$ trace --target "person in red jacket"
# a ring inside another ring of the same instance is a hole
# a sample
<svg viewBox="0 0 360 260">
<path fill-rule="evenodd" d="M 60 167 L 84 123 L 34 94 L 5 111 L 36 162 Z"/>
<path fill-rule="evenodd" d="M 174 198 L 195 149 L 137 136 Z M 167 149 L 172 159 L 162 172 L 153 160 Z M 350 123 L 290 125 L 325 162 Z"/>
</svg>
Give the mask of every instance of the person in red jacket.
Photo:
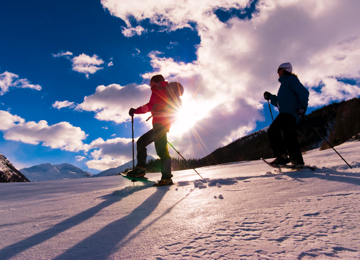
<svg viewBox="0 0 360 260">
<path fill-rule="evenodd" d="M 127 176 L 140 178 L 145 176 L 147 152 L 146 147 L 154 141 L 157 154 L 161 160 L 161 168 L 162 178 L 156 186 L 172 185 L 171 162 L 171 157 L 170 157 L 167 145 L 167 132 L 169 132 L 172 122 L 168 115 L 167 111 L 166 111 L 169 104 L 169 95 L 166 87 L 168 84 L 162 75 L 156 75 L 151 78 L 150 83 L 152 93 L 148 103 L 135 109 L 131 108 L 128 115 L 132 116 L 135 114 L 143 114 L 149 112 L 152 114 L 152 119 L 153 129 L 142 135 L 137 142 L 137 164 L 135 168 L 127 173 Z"/>
</svg>

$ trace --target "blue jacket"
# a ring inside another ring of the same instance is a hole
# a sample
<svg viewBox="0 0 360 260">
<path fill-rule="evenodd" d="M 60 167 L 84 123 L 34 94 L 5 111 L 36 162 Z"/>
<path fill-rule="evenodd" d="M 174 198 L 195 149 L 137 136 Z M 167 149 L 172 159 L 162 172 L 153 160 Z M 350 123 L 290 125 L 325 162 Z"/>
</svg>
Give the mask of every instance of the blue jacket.
<svg viewBox="0 0 360 260">
<path fill-rule="evenodd" d="M 304 87 L 296 76 L 292 75 L 283 75 L 278 79 L 281 84 L 279 89 L 277 95 L 271 95 L 271 104 L 278 107 L 280 113 L 287 113 L 291 114 L 295 117 L 297 122 L 300 118 L 297 115 L 296 110 L 301 107 L 308 108 L 309 91 Z"/>
</svg>

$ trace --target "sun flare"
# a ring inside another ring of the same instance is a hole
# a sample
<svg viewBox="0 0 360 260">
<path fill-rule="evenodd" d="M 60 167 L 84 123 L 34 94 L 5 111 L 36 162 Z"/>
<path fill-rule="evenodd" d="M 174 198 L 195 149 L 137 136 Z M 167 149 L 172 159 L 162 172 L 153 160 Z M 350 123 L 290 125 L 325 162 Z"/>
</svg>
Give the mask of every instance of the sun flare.
<svg viewBox="0 0 360 260">
<path fill-rule="evenodd" d="M 176 120 L 173 124 L 171 130 L 171 135 L 175 135 L 176 136 L 184 134 L 186 132 L 194 126 L 196 122 L 204 118 L 206 115 L 207 110 L 205 109 L 204 108 L 204 104 L 195 99 L 190 96 L 186 95 L 185 94 L 182 98 L 182 108 L 177 114 L 177 118 Z"/>
</svg>

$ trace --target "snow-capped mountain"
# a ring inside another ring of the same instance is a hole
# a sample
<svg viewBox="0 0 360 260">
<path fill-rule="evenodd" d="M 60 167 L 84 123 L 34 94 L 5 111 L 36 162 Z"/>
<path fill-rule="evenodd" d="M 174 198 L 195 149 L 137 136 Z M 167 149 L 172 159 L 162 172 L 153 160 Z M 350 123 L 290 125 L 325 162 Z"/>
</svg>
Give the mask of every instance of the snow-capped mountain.
<svg viewBox="0 0 360 260">
<path fill-rule="evenodd" d="M 24 174 L 31 181 L 40 181 L 55 180 L 72 179 L 83 178 L 92 176 L 92 174 L 84 171 L 70 164 L 66 163 L 61 164 L 57 165 L 53 165 L 49 163 L 47 163 L 21 169 L 20 172 Z"/>
<path fill-rule="evenodd" d="M 1 154 L 0 155 L 0 182 L 29 182 L 29 180 L 20 172 L 14 167 L 6 157 Z"/>
<path fill-rule="evenodd" d="M 122 172 L 126 169 L 129 169 L 133 167 L 133 165 L 132 160 L 116 168 L 111 168 L 107 170 L 101 172 L 95 175 L 92 176 L 96 177 L 113 176 L 118 174 Z M 148 160 L 146 161 L 155 160 L 155 158 L 149 155 L 148 154 Z M 134 163 L 135 165 L 137 164 L 137 160 L 136 158 Z"/>
</svg>

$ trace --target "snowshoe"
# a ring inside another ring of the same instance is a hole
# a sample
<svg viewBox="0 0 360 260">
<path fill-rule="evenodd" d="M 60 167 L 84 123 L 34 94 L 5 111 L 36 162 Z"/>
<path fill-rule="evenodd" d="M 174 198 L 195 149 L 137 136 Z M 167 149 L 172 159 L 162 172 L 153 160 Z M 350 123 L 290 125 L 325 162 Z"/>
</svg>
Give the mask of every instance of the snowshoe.
<svg viewBox="0 0 360 260">
<path fill-rule="evenodd" d="M 141 178 L 133 177 L 129 177 L 122 173 L 121 176 L 122 176 L 127 179 L 132 181 L 133 182 L 152 182 L 154 181 L 150 181 L 147 177 L 139 177 Z"/>
<path fill-rule="evenodd" d="M 275 166 L 280 165 L 285 165 L 289 163 L 290 161 L 290 159 L 286 156 L 280 156 L 276 158 L 276 159 L 269 163 L 270 164 Z"/>
<path fill-rule="evenodd" d="M 140 178 L 145 178 L 145 169 L 141 167 L 138 166 L 136 167 L 132 170 L 128 171 L 126 174 L 127 177 Z"/>
<path fill-rule="evenodd" d="M 280 173 L 282 168 L 283 168 L 295 170 L 308 169 L 315 171 L 316 170 L 316 166 L 304 165 L 290 165 L 272 164 L 266 161 L 265 159 L 261 158 L 266 164 L 274 168 L 278 168 L 280 171 Z"/>
</svg>

